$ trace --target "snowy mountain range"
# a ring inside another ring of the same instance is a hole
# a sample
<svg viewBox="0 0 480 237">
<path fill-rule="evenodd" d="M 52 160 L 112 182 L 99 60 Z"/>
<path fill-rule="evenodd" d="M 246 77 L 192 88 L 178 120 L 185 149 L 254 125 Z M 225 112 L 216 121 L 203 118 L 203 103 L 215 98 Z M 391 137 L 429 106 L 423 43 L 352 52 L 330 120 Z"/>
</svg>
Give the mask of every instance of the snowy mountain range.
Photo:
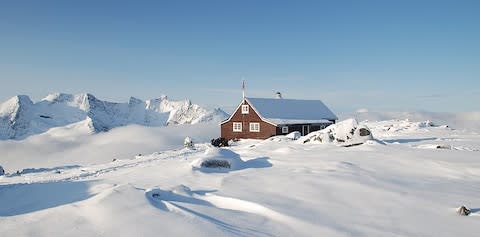
<svg viewBox="0 0 480 237">
<path fill-rule="evenodd" d="M 47 96 L 35 104 L 28 96 L 22 95 L 13 97 L 0 105 L 0 140 L 13 139 L 23 139 L 31 135 L 45 132 L 52 128 L 82 122 L 92 133 L 107 131 L 116 127 L 132 124 L 147 126 L 165 126 L 173 124 L 192 124 L 216 120 L 224 120 L 228 115 L 220 109 L 208 110 L 190 102 L 190 100 L 176 101 L 170 100 L 165 96 L 144 101 L 133 97 L 126 103 L 117 103 L 100 100 L 88 93 L 72 95 L 72 94 L 55 93 Z"/>
</svg>

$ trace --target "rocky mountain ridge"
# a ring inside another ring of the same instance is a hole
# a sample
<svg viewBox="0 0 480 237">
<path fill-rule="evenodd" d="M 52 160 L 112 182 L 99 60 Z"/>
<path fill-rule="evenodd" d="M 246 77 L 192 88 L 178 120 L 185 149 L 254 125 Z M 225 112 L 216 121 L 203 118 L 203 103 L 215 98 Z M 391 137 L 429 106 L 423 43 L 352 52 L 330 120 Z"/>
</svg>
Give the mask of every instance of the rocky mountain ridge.
<svg viewBox="0 0 480 237">
<path fill-rule="evenodd" d="M 108 131 L 113 128 L 133 124 L 148 126 L 165 126 L 175 124 L 192 124 L 225 119 L 228 115 L 220 109 L 208 110 L 203 108 L 196 104 L 192 104 L 190 100 L 171 101 L 165 96 L 144 101 L 133 97 L 126 103 L 118 103 L 101 100 L 88 93 L 74 95 L 61 93 L 53 93 L 35 103 L 27 96 L 23 95 L 15 96 L 0 105 L 0 140 L 13 139 L 23 139 L 31 135 L 43 133 L 54 127 L 60 127 L 86 120 L 92 133 Z"/>
</svg>

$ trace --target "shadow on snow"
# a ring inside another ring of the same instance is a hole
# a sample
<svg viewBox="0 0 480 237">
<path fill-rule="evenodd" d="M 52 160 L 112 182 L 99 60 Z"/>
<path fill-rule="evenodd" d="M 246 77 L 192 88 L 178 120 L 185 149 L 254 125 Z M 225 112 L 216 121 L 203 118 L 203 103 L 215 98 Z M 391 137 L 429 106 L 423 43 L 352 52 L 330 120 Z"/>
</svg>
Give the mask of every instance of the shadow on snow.
<svg viewBox="0 0 480 237">
<path fill-rule="evenodd" d="M 221 229 L 237 236 L 273 236 L 271 234 L 253 229 L 236 226 L 214 217 L 194 210 L 181 204 L 190 204 L 209 207 L 217 207 L 208 201 L 207 201 L 194 197 L 194 195 L 204 196 L 208 193 L 216 192 L 218 190 L 192 190 L 182 185 L 173 191 L 169 191 L 156 188 L 151 190 L 146 191 L 145 196 L 151 205 L 163 211 L 176 211 L 188 216 L 192 216 L 200 219 L 215 225 Z M 181 193 L 175 193 L 179 191 Z"/>
<path fill-rule="evenodd" d="M 43 210 L 84 200 L 93 196 L 93 194 L 89 192 L 89 187 L 88 182 L 53 182 L 49 183 L 18 184 L 10 185 L 0 185 L 0 216 L 13 216 L 20 215 Z"/>
</svg>

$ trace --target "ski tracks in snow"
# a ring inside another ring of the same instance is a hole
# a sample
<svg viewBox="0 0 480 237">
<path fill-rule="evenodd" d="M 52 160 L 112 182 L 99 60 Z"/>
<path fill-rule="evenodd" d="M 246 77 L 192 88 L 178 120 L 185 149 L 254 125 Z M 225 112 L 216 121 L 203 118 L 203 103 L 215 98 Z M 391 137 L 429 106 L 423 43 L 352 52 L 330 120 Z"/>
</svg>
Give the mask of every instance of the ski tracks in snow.
<svg viewBox="0 0 480 237">
<path fill-rule="evenodd" d="M 80 181 L 94 179 L 106 174 L 117 171 L 138 167 L 148 167 L 165 160 L 176 159 L 186 159 L 193 155 L 204 152 L 203 146 L 201 149 L 196 150 L 184 149 L 165 152 L 155 153 L 151 155 L 141 156 L 137 156 L 133 159 L 123 160 L 117 160 L 107 163 L 88 166 L 79 166 L 65 167 L 53 170 L 49 169 L 41 169 L 37 172 L 31 172 L 23 174 L 10 174 L 5 177 L 0 184 L 17 184 L 26 183 L 30 184 L 35 183 L 61 182 L 66 181 Z"/>
</svg>

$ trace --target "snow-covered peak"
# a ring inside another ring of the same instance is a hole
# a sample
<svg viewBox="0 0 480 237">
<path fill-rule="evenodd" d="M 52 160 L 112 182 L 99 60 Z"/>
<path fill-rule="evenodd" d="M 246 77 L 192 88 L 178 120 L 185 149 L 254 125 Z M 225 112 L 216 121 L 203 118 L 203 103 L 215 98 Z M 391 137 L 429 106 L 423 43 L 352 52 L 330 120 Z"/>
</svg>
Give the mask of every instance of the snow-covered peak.
<svg viewBox="0 0 480 237">
<path fill-rule="evenodd" d="M 33 103 L 29 97 L 25 95 L 19 95 L 11 98 L 0 105 L 0 116 L 10 115 L 10 114 L 14 113 L 22 106 L 29 106 L 33 104 Z"/>
<path fill-rule="evenodd" d="M 43 101 L 54 102 L 61 102 L 72 101 L 74 97 L 72 94 L 58 93 L 53 93 L 46 96 L 46 97 L 42 99 Z"/>
<path fill-rule="evenodd" d="M 12 123 L 20 117 L 26 112 L 24 111 L 28 111 L 30 107 L 32 107 L 33 103 L 29 97 L 24 95 L 19 95 L 11 98 L 5 102 L 0 105 L 0 120 L 4 120 L 6 119 L 10 121 Z M 0 128 L 1 130 L 1 126 L 0 124 Z"/>
<path fill-rule="evenodd" d="M 28 133 L 28 126 L 27 126 L 29 119 L 31 116 L 31 112 L 34 104 L 28 96 L 22 95 L 18 95 L 20 96 L 15 96 L 0 105 L 0 139 L 8 139 Z"/>
<path fill-rule="evenodd" d="M 145 102 L 140 99 L 134 97 L 130 97 L 129 102 L 130 105 L 141 104 L 142 104 L 144 103 Z"/>
<path fill-rule="evenodd" d="M 80 109 L 84 111 L 87 111 L 92 101 L 98 101 L 98 99 L 94 96 L 93 95 L 88 93 L 76 94 L 57 93 L 53 93 L 48 95 L 39 102 L 42 102 L 47 103 L 51 106 L 55 104 L 58 105 L 63 105 Z"/>
</svg>

